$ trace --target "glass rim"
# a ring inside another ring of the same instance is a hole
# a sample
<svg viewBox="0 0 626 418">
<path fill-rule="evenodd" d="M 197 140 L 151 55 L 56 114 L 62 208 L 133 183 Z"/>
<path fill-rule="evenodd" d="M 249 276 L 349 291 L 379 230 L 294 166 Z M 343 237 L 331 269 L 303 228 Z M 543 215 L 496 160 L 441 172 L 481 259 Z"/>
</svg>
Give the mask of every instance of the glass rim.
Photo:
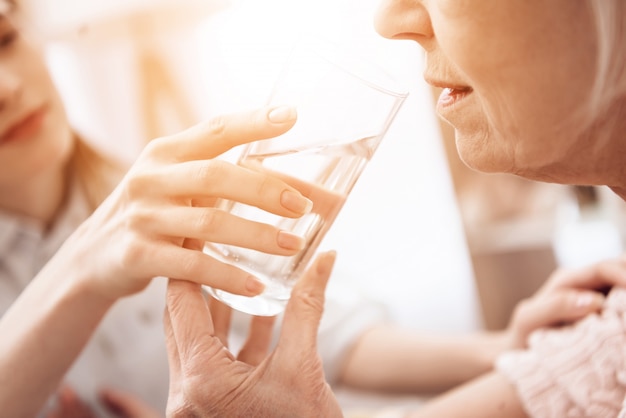
<svg viewBox="0 0 626 418">
<path fill-rule="evenodd" d="M 291 60 L 301 46 L 307 46 L 324 60 L 362 82 L 369 87 L 400 99 L 405 99 L 409 94 L 409 90 L 384 68 L 377 63 L 368 59 L 360 54 L 348 50 L 346 46 L 331 40 L 319 34 L 308 33 L 302 36 L 295 42 L 288 59 L 287 63 Z M 348 63 L 348 59 L 358 64 L 358 69 L 353 65 Z M 349 54 L 349 58 L 346 58 L 345 53 Z"/>
</svg>

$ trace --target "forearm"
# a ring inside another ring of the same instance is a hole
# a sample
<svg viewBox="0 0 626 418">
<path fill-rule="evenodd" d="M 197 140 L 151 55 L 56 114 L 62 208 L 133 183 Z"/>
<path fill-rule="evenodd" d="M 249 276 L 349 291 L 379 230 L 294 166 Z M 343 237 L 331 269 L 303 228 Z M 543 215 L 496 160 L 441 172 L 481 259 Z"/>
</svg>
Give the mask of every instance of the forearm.
<svg viewBox="0 0 626 418">
<path fill-rule="evenodd" d="M 426 394 L 437 393 L 454 387 L 492 369 L 494 360 L 507 344 L 505 333 L 490 333 L 486 332 L 467 335 L 439 335 L 421 334 L 413 331 L 385 326 L 380 326 L 367 331 L 355 345 L 342 370 L 341 383 L 354 387 L 372 390 L 395 391 Z"/>
<path fill-rule="evenodd" d="M 53 259 L 28 286 L 0 321 L 0 409 L 3 415 L 14 417 L 29 417 L 34 416 L 57 386 L 90 337 L 99 322 L 114 301 L 104 299 L 92 291 L 77 271 L 63 268 L 62 260 L 55 263 Z"/>
<path fill-rule="evenodd" d="M 449 417 L 480 418 L 527 418 L 526 414 L 514 386 L 503 376 L 496 372 L 491 372 L 464 384 L 428 402 L 423 406 L 407 415 L 407 418 L 432 418 Z"/>
</svg>

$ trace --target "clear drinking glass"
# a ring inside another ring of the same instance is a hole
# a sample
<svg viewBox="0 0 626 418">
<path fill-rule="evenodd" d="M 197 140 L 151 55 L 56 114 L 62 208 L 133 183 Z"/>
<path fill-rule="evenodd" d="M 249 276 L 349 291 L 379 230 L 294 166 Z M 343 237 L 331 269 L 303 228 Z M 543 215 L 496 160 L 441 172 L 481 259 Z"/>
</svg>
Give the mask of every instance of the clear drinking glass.
<svg viewBox="0 0 626 418">
<path fill-rule="evenodd" d="M 205 252 L 220 260 L 250 272 L 264 282 L 266 290 L 256 297 L 239 296 L 213 288 L 206 288 L 213 296 L 235 309 L 254 315 L 273 316 L 283 311 L 296 281 L 306 268 L 324 236 L 332 224 L 361 173 L 377 148 L 408 93 L 379 67 L 328 41 L 308 36 L 295 47 L 271 94 L 269 105 L 295 105 L 299 116 L 293 128 L 284 135 L 248 144 L 239 159 L 238 164 L 250 169 L 270 173 L 294 187 L 313 202 L 312 212 L 297 219 L 279 217 L 243 203 L 223 200 L 219 203 L 220 208 L 238 216 L 269 224 L 304 237 L 306 242 L 305 248 L 294 256 L 279 256 L 239 247 L 213 243 L 205 244 Z"/>
</svg>

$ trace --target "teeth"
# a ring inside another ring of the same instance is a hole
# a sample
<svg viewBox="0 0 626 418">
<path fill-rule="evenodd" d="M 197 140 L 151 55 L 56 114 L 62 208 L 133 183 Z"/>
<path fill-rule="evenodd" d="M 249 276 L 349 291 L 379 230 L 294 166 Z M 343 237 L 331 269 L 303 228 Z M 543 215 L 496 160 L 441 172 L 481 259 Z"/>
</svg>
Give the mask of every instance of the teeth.
<svg viewBox="0 0 626 418">
<path fill-rule="evenodd" d="M 448 87 L 443 90 L 447 93 L 445 94 L 452 94 L 465 93 L 471 91 L 471 88 L 467 87 Z"/>
</svg>

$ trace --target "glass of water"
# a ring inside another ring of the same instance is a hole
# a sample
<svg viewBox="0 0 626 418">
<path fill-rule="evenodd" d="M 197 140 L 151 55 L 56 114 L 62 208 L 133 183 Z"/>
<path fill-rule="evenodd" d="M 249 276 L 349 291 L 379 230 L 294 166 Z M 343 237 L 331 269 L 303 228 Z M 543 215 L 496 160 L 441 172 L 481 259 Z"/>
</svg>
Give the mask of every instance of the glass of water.
<svg viewBox="0 0 626 418">
<path fill-rule="evenodd" d="M 274 88 L 268 104 L 272 106 L 291 105 L 296 107 L 298 114 L 297 122 L 291 130 L 280 136 L 248 144 L 239 158 L 238 164 L 252 170 L 266 172 L 281 179 L 295 188 L 314 203 L 310 213 L 296 219 L 280 217 L 242 203 L 225 200 L 219 201 L 219 207 L 237 216 L 272 225 L 305 238 L 306 247 L 294 256 L 274 255 L 235 246 L 207 242 L 204 251 L 221 261 L 232 264 L 258 277 L 266 286 L 263 293 L 254 297 L 236 295 L 216 289 L 208 288 L 210 294 L 235 309 L 254 315 L 273 316 L 284 310 L 294 284 L 306 268 L 324 236 L 332 224 L 357 180 L 380 143 L 407 95 L 407 91 L 378 66 L 328 41 L 314 37 L 307 37 L 296 45 Z"/>
</svg>

